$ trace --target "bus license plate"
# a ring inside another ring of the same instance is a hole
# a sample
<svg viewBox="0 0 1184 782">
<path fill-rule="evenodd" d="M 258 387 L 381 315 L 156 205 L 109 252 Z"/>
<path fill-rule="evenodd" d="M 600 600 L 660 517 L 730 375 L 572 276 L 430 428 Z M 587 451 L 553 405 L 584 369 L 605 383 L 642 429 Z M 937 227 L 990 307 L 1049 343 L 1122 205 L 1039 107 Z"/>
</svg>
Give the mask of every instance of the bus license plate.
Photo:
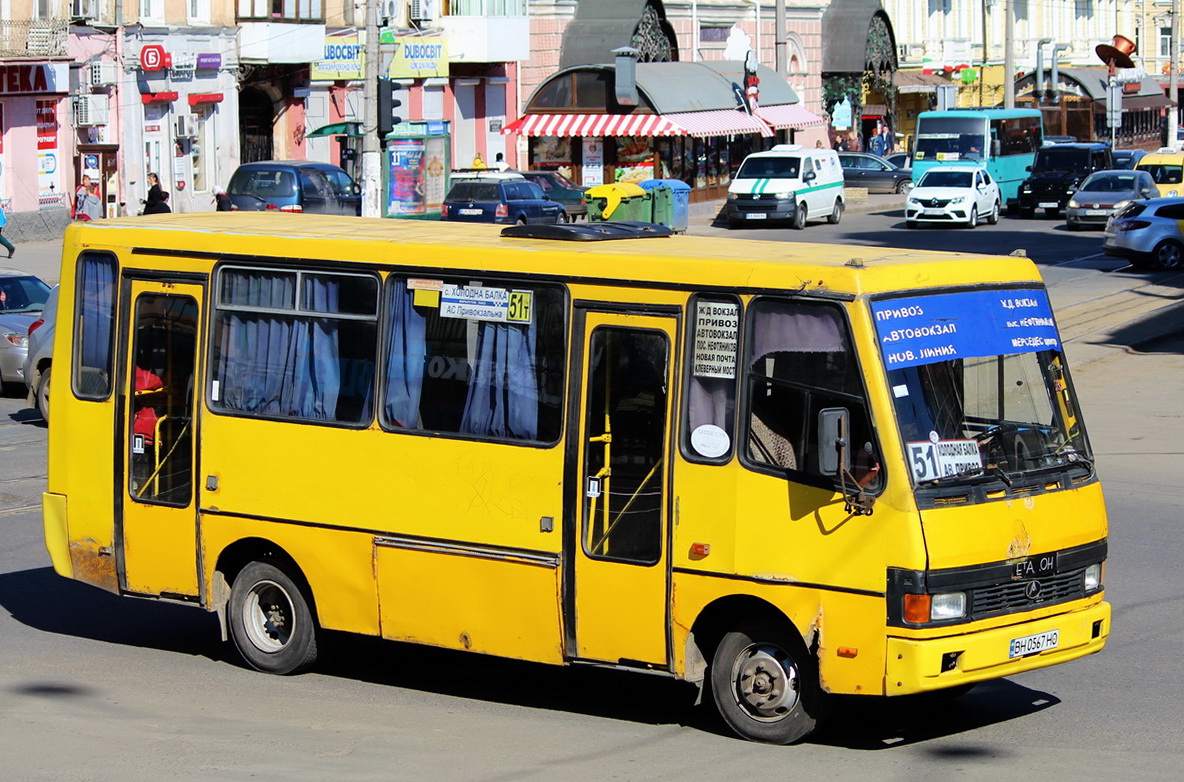
<svg viewBox="0 0 1184 782">
<path fill-rule="evenodd" d="M 760 220 L 767 219 L 767 213 L 746 213 L 745 218 L 749 220 Z"/>
<path fill-rule="evenodd" d="M 1058 208 L 1059 204 L 1056 202 L 1038 202 L 1038 208 Z"/>
<path fill-rule="evenodd" d="M 1015 658 L 1033 654 L 1056 648 L 1059 643 L 1059 630 L 1052 630 L 1010 640 L 1009 658 Z"/>
<path fill-rule="evenodd" d="M 463 209 L 459 209 L 459 214 L 468 216 L 479 215 L 483 214 L 483 210 L 477 209 L 461 208 Z"/>
</svg>

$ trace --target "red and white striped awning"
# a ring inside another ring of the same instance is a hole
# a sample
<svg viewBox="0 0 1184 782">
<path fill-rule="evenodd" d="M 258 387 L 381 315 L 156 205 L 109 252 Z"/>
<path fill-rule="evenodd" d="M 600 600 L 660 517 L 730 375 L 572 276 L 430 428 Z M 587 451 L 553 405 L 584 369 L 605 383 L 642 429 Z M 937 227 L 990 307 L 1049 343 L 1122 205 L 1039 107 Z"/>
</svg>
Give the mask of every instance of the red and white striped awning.
<svg viewBox="0 0 1184 782">
<path fill-rule="evenodd" d="M 506 126 L 501 133 L 531 136 L 567 136 L 590 137 L 639 136 L 672 136 L 679 135 L 701 137 L 758 133 L 764 136 L 772 136 L 769 126 L 758 118 L 736 110 L 717 110 L 660 115 L 550 114 L 528 114 Z"/>
<path fill-rule="evenodd" d="M 827 122 L 820 116 L 810 111 L 799 104 L 781 104 L 768 106 L 758 105 L 757 113 L 765 122 L 778 129 L 798 129 L 823 125 Z"/>
</svg>

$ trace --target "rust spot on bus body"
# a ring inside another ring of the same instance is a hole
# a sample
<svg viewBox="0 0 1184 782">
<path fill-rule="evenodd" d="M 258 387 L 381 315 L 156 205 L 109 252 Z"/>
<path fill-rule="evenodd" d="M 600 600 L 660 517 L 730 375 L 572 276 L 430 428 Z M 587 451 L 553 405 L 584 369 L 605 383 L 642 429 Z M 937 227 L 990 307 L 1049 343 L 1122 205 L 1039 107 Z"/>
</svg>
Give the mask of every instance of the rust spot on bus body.
<svg viewBox="0 0 1184 782">
<path fill-rule="evenodd" d="M 81 541 L 71 541 L 69 549 L 73 568 L 73 574 L 76 579 L 119 595 L 118 580 L 115 559 L 109 551 L 102 548 L 92 538 Z"/>
</svg>

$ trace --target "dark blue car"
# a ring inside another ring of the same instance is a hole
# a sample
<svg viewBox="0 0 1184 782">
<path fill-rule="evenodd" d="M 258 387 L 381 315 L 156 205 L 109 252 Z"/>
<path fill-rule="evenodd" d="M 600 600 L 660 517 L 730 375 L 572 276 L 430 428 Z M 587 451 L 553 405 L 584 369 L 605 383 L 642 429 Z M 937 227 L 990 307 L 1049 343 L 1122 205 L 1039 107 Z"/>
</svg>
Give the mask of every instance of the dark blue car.
<svg viewBox="0 0 1184 782">
<path fill-rule="evenodd" d="M 360 215 L 361 192 L 359 187 L 343 169 L 331 164 L 312 161 L 259 161 L 241 165 L 232 176 L 227 191 L 234 209 L 238 211 L 258 211 L 277 210 L 283 212 L 352 215 Z"/>
<path fill-rule="evenodd" d="M 566 221 L 562 205 L 549 199 L 538 186 L 520 177 L 465 179 L 454 182 L 444 201 L 441 218 L 449 221 L 509 224 L 552 224 Z"/>
</svg>

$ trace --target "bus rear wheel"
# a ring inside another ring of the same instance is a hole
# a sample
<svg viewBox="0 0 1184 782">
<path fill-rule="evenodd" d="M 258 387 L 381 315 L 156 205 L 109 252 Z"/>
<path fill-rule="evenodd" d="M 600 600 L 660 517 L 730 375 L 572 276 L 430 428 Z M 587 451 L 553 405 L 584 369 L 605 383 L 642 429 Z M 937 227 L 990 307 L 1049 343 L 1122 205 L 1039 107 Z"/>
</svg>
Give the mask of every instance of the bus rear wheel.
<svg viewBox="0 0 1184 782">
<path fill-rule="evenodd" d="M 299 673 L 311 667 L 317 659 L 317 627 L 308 601 L 294 578 L 277 563 L 270 561 L 256 561 L 246 565 L 234 580 L 230 597 L 229 614 L 231 634 L 237 649 L 249 665 L 259 671 L 281 675 Z"/>
<path fill-rule="evenodd" d="M 771 621 L 759 620 L 746 623 L 723 637 L 714 654 L 710 670 L 710 684 L 714 701 L 721 716 L 731 729 L 744 739 L 771 744 L 791 744 L 802 740 L 813 732 L 821 720 L 824 708 L 824 695 L 819 685 L 816 663 L 801 641 L 787 629 Z"/>
</svg>

